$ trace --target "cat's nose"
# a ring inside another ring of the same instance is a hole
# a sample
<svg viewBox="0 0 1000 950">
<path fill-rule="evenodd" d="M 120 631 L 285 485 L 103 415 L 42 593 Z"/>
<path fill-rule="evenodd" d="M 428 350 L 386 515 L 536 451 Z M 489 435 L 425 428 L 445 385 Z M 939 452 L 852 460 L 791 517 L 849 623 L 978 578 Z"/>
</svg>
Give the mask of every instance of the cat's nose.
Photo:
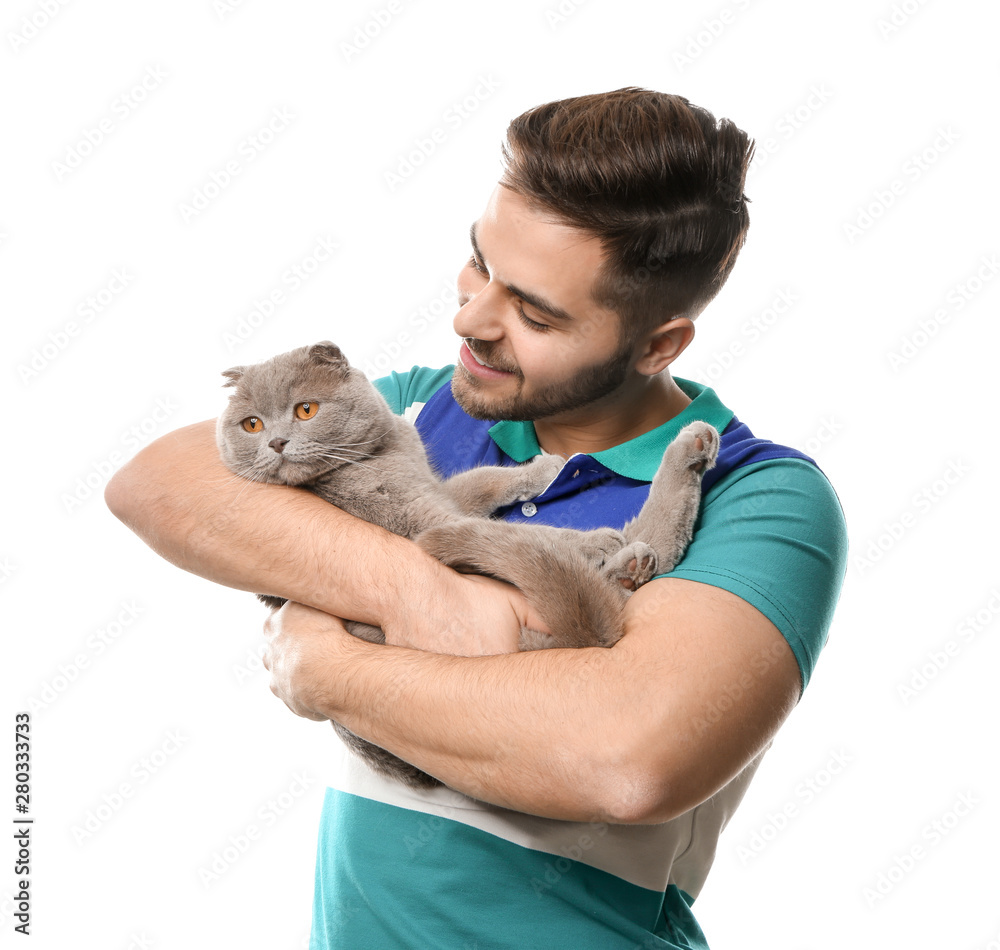
<svg viewBox="0 0 1000 950">
<path fill-rule="evenodd" d="M 281 454 L 284 448 L 287 444 L 288 440 L 283 438 L 273 438 L 268 444 L 275 452 Z"/>
</svg>

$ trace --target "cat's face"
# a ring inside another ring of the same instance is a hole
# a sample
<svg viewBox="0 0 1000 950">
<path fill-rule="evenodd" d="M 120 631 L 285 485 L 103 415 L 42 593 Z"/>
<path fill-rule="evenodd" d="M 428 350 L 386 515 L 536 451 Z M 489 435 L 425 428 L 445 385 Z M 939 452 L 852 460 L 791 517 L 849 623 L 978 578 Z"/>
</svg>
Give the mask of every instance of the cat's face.
<svg viewBox="0 0 1000 950">
<path fill-rule="evenodd" d="M 234 368 L 223 373 L 235 389 L 217 425 L 217 440 L 224 463 L 235 473 L 254 480 L 293 485 L 306 484 L 342 464 L 363 458 L 371 447 L 372 413 L 370 403 L 371 385 L 358 371 L 351 368 L 338 348 L 329 342 L 287 352 L 260 364 Z"/>
</svg>

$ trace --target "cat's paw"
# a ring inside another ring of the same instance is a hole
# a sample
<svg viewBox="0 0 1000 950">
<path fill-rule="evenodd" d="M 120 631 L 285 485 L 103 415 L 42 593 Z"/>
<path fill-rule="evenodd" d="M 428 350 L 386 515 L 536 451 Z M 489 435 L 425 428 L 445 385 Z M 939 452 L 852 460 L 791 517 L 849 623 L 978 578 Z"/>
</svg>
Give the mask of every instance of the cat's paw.
<svg viewBox="0 0 1000 950">
<path fill-rule="evenodd" d="M 527 501 L 536 497 L 544 491 L 558 475 L 565 463 L 561 455 L 545 454 L 540 454 L 518 468 L 523 477 L 519 483 L 520 491 L 516 501 Z"/>
<path fill-rule="evenodd" d="M 670 447 L 684 467 L 691 471 L 701 474 L 713 467 L 717 458 L 720 440 L 717 430 L 709 424 L 701 421 L 696 421 L 683 428 Z"/>
<path fill-rule="evenodd" d="M 603 572 L 606 577 L 619 585 L 625 590 L 634 591 L 650 580 L 657 573 L 657 554 L 647 543 L 640 541 L 634 541 L 621 549 L 604 565 Z"/>
<path fill-rule="evenodd" d="M 445 563 L 450 563 L 456 550 L 460 549 L 464 535 L 462 522 L 455 523 L 436 525 L 425 530 L 415 535 L 412 540 L 425 551 Z"/>
<path fill-rule="evenodd" d="M 596 569 L 602 569 L 626 544 L 625 538 L 621 531 L 611 528 L 598 528 L 580 532 L 574 532 L 572 539 L 574 545 Z"/>
</svg>

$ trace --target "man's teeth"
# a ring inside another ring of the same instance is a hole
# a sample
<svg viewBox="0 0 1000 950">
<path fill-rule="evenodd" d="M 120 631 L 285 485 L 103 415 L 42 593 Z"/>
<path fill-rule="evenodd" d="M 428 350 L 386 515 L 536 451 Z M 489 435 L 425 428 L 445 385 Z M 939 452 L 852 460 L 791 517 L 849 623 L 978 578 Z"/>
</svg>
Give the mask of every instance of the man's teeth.
<svg viewBox="0 0 1000 950">
<path fill-rule="evenodd" d="M 493 367 L 489 364 L 482 360 L 470 349 L 470 353 L 471 353 L 478 364 L 485 367 L 493 369 Z"/>
</svg>

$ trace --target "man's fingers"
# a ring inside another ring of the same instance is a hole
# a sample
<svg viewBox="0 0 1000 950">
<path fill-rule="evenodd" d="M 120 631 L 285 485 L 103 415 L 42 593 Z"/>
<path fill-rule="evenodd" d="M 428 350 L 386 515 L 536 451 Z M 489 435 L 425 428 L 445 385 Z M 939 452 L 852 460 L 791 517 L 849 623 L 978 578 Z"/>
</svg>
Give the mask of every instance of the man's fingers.
<svg viewBox="0 0 1000 950">
<path fill-rule="evenodd" d="M 269 633 L 267 625 L 266 623 L 264 628 L 265 646 L 262 656 L 262 662 L 265 669 L 269 671 L 271 670 L 270 650 Z"/>
<path fill-rule="evenodd" d="M 281 632 L 281 625 L 280 620 L 276 619 L 276 614 L 283 608 L 272 608 L 264 622 L 263 629 L 263 633 L 265 640 L 265 649 L 262 656 L 262 661 L 264 668 L 270 671 L 271 667 L 270 652 L 271 654 L 271 641 Z"/>
<path fill-rule="evenodd" d="M 318 643 L 343 628 L 340 621 L 320 611 L 288 600 L 282 607 L 271 611 L 263 624 L 264 646 L 261 663 L 270 674 L 269 688 L 295 715 L 315 721 L 324 721 L 328 717 L 314 708 L 316 693 L 314 669 Z"/>
</svg>

